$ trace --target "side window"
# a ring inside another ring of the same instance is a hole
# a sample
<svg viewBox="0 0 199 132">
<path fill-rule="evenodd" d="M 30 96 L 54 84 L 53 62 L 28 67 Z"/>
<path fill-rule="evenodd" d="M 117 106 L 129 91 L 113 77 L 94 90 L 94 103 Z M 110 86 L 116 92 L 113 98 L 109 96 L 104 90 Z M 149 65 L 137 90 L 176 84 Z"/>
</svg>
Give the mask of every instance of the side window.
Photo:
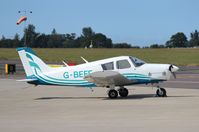
<svg viewBox="0 0 199 132">
<path fill-rule="evenodd" d="M 113 62 L 109 62 L 109 63 L 102 64 L 101 67 L 102 65 L 103 70 L 114 70 L 114 67 Z"/>
<path fill-rule="evenodd" d="M 121 60 L 116 62 L 117 68 L 118 69 L 124 69 L 132 67 L 131 66 L 128 60 Z"/>
</svg>

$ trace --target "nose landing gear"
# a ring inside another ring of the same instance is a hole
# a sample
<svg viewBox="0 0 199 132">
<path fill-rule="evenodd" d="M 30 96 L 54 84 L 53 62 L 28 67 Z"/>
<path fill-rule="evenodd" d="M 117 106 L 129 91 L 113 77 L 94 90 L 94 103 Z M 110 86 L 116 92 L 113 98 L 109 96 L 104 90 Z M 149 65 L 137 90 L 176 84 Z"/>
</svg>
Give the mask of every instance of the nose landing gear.
<svg viewBox="0 0 199 132">
<path fill-rule="evenodd" d="M 167 97 L 167 93 L 165 89 L 158 86 L 157 88 L 158 88 L 156 92 L 156 96 L 159 97 Z"/>
</svg>

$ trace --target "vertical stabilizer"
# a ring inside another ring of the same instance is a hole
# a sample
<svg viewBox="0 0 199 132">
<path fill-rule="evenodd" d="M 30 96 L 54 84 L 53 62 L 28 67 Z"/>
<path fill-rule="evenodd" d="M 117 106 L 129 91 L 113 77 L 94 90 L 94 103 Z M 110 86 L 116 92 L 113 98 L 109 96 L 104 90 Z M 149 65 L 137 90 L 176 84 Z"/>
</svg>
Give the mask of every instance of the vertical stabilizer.
<svg viewBox="0 0 199 132">
<path fill-rule="evenodd" d="M 29 78 L 33 77 L 35 73 L 34 71 L 35 69 L 40 71 L 41 73 L 50 71 L 53 69 L 51 68 L 47 65 L 33 52 L 31 48 L 25 47 L 20 47 L 22 48 L 17 48 L 18 53 L 23 65 L 27 78 Z"/>
</svg>

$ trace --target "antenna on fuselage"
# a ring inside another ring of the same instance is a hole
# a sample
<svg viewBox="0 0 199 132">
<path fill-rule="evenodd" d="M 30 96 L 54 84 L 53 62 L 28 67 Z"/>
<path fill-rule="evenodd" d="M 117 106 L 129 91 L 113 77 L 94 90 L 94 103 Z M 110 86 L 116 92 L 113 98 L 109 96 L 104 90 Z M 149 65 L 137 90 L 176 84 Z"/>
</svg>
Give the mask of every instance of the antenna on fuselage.
<svg viewBox="0 0 199 132">
<path fill-rule="evenodd" d="M 68 67 L 68 64 L 64 61 L 62 61 L 65 66 Z"/>
<path fill-rule="evenodd" d="M 89 63 L 86 59 L 81 56 L 81 58 L 85 63 Z"/>
</svg>

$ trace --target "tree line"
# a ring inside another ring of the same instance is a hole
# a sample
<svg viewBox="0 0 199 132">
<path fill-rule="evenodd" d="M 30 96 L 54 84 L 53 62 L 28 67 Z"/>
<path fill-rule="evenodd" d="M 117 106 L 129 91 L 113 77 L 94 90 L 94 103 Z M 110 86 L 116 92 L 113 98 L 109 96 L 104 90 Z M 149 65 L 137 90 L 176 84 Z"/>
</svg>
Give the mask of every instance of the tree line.
<svg viewBox="0 0 199 132">
<path fill-rule="evenodd" d="M 165 45 L 154 44 L 150 45 L 150 48 L 166 48 L 164 47 L 169 48 L 179 48 L 194 47 L 199 47 L 199 33 L 196 29 L 195 31 L 190 33 L 190 37 L 189 41 L 188 39 L 184 33 L 183 32 L 179 32 L 175 34 L 170 37 L 170 41 L 169 39 L 165 44 Z"/>
<path fill-rule="evenodd" d="M 101 33 L 95 33 L 92 29 L 91 27 L 84 27 L 82 30 L 82 34 L 79 36 L 76 35 L 76 33 L 71 33 L 61 34 L 56 32 L 56 28 L 52 30 L 51 34 L 38 33 L 35 29 L 35 26 L 30 24 L 24 31 L 24 35 L 21 39 L 18 34 L 15 34 L 14 38 L 13 39 L 9 38 L 5 38 L 3 35 L 1 39 L 0 40 L 0 48 L 13 48 L 20 47 L 24 46 L 24 42 L 26 37 L 26 42 L 28 47 L 37 48 L 90 48 L 88 47 L 97 48 L 141 48 L 138 46 L 132 46 L 132 44 L 124 43 L 113 43 L 112 40 L 105 35 Z M 144 47 L 147 48 L 163 48 L 167 47 L 171 48 L 180 47 L 198 47 L 199 45 L 199 33 L 196 29 L 194 32 L 190 33 L 190 40 L 188 40 L 185 34 L 181 32 L 179 32 L 171 36 L 170 40 L 169 40 L 164 44 L 153 44 L 148 47 Z"/>
</svg>

